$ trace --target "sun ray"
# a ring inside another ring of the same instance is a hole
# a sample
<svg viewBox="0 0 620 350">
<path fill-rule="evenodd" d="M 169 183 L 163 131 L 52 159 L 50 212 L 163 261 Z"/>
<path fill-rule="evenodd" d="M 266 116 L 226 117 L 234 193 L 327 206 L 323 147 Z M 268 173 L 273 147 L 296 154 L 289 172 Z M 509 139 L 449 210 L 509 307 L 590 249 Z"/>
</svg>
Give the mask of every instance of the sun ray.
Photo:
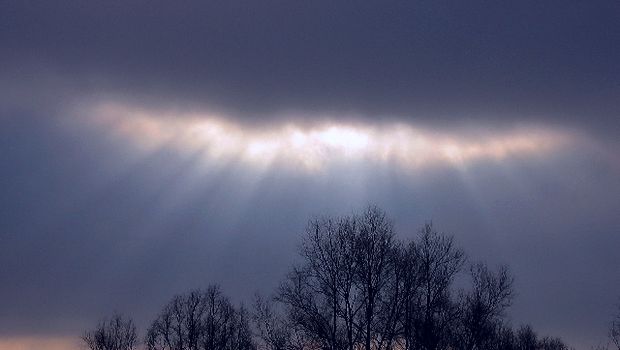
<svg viewBox="0 0 620 350">
<path fill-rule="evenodd" d="M 233 159 L 258 167 L 267 168 L 277 163 L 311 171 L 323 170 L 329 163 L 349 161 L 391 162 L 408 169 L 438 165 L 449 165 L 457 167 L 479 160 L 501 160 L 514 155 L 535 155 L 542 154 L 560 145 L 567 136 L 561 133 L 539 128 L 524 128 L 471 136 L 452 131 L 441 131 L 418 128 L 405 123 L 389 124 L 349 124 L 335 121 L 303 126 L 287 123 L 259 130 L 210 114 L 169 114 L 114 104 L 103 104 L 94 109 L 95 120 L 114 132 L 128 137 L 145 149 L 157 148 L 168 142 L 183 152 L 204 151 L 210 160 Z"/>
</svg>

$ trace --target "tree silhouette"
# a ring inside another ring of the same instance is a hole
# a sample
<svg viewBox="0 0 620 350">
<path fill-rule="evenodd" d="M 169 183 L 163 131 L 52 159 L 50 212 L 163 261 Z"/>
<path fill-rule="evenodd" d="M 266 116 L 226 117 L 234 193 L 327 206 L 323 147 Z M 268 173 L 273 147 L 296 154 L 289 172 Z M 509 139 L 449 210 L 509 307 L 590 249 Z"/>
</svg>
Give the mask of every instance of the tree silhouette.
<svg viewBox="0 0 620 350">
<path fill-rule="evenodd" d="M 242 307 L 235 307 L 216 285 L 176 296 L 166 305 L 147 329 L 145 344 L 146 350 L 568 350 L 560 338 L 539 337 L 529 325 L 514 330 L 507 322 L 505 316 L 514 296 L 513 279 L 507 267 L 489 268 L 485 263 L 473 263 L 466 269 L 466 255 L 456 245 L 453 237 L 436 231 L 431 224 L 425 224 L 416 237 L 404 239 L 397 236 L 392 222 L 381 209 L 371 206 L 359 213 L 346 216 L 317 218 L 309 220 L 299 248 L 300 262 L 292 268 L 273 297 L 267 298 L 256 296 L 251 315 Z M 84 335 L 83 340 L 91 350 L 135 350 L 137 342 L 136 330 L 132 320 L 116 315 L 110 320 L 100 323 L 98 327 Z M 610 326 L 610 340 L 620 349 L 620 313 Z M 455 287 L 457 276 L 467 276 L 471 279 L 471 285 L 464 289 Z"/>
<path fill-rule="evenodd" d="M 614 347 L 620 350 L 620 305 L 618 308 L 617 314 L 614 319 L 611 323 L 609 331 L 609 337 Z"/>
<path fill-rule="evenodd" d="M 455 247 L 453 237 L 441 234 L 434 230 L 431 224 L 426 224 L 421 232 L 421 236 L 417 244 L 419 257 L 415 268 L 419 275 L 419 286 L 420 290 L 416 299 L 415 312 L 412 312 L 415 347 L 426 350 L 442 349 L 449 348 L 452 337 L 454 321 L 458 319 L 458 306 L 452 298 L 452 284 L 456 276 L 461 270 L 465 262 L 465 256 L 462 250 Z"/>
<path fill-rule="evenodd" d="M 490 271 L 484 263 L 478 263 L 471 266 L 470 271 L 472 282 L 472 289 L 462 295 L 460 315 L 460 327 L 458 331 L 459 347 L 464 350 L 474 350 L 489 347 L 488 343 L 493 341 L 498 325 L 501 324 L 504 311 L 510 306 L 513 295 L 513 279 L 510 275 L 506 266 L 501 266 L 497 272 Z"/>
<path fill-rule="evenodd" d="M 554 337 L 550 337 L 546 336 L 548 337 L 543 337 L 539 342 L 539 348 L 542 350 L 568 350 L 569 348 L 560 338 Z"/>
<path fill-rule="evenodd" d="M 100 322 L 96 328 L 87 332 L 82 336 L 82 340 L 90 350 L 133 350 L 137 348 L 138 340 L 135 326 L 133 322 L 130 318 L 126 318 L 119 314 L 115 314 L 108 320 Z"/>
<path fill-rule="evenodd" d="M 253 319 L 256 331 L 257 341 L 257 347 L 261 350 L 303 350 L 305 342 L 303 337 L 300 334 L 299 330 L 287 323 L 277 312 L 272 300 L 267 300 L 260 295 L 256 295 L 254 306 Z"/>
<path fill-rule="evenodd" d="M 212 286 L 205 290 L 195 290 L 183 295 L 179 295 L 166 305 L 156 320 L 152 323 L 147 332 L 146 345 L 148 350 L 253 350 L 255 347 L 253 342 L 249 325 L 248 313 L 243 308 L 235 309 L 227 298 L 223 296 L 217 286 Z"/>
<path fill-rule="evenodd" d="M 516 350 L 537 350 L 538 346 L 538 336 L 531 327 L 531 326 L 527 325 L 519 328 L 516 334 Z"/>
<path fill-rule="evenodd" d="M 362 214 L 337 218 L 326 218 L 311 220 L 306 231 L 300 253 L 305 262 L 300 266 L 294 268 L 280 290 L 278 300 L 287 306 L 291 323 L 303 330 L 310 343 L 324 349 L 353 349 L 361 343 L 365 349 L 380 349 L 388 345 L 394 333 L 392 325 L 396 324 L 393 317 L 389 318 L 391 303 L 385 303 L 389 298 L 387 288 L 392 282 L 397 270 L 397 254 L 393 226 L 382 211 L 375 207 L 369 207 Z"/>
<path fill-rule="evenodd" d="M 277 339 L 279 344 L 272 340 L 270 350 L 293 348 L 285 339 L 289 339 L 288 333 L 282 329 L 299 329 L 304 349 L 353 350 L 438 350 L 451 349 L 474 350 L 498 350 L 561 349 L 565 345 L 555 338 L 544 338 L 540 341 L 529 326 L 523 327 L 515 333 L 504 321 L 505 312 L 511 304 L 513 296 L 513 278 L 505 265 L 493 270 L 483 263 L 470 265 L 471 289 L 457 291 L 453 283 L 466 264 L 465 253 L 454 244 L 454 237 L 437 232 L 431 224 L 426 224 L 414 240 L 403 240 L 396 237 L 392 223 L 383 211 L 376 207 L 368 207 L 362 213 L 340 217 L 324 217 L 310 221 L 304 234 L 299 252 L 303 262 L 293 268 L 279 290 L 276 300 L 285 308 L 286 319 L 276 322 L 289 327 L 275 326 L 274 321 L 266 322 L 269 308 L 262 306 L 262 326 L 258 326 L 263 338 Z"/>
</svg>

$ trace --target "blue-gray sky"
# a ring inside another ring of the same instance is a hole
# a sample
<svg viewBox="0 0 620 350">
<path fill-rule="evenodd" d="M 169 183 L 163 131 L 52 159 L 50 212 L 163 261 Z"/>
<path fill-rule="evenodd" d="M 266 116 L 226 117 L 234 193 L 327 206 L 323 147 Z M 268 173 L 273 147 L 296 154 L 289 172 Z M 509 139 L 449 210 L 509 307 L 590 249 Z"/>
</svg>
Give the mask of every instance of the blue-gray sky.
<svg viewBox="0 0 620 350">
<path fill-rule="evenodd" d="M 293 1 L 81 2 L 2 1 L 0 11 L 0 349 L 41 342 L 75 343 L 80 331 L 116 309 L 132 315 L 144 327 L 174 293 L 218 282 L 234 300 L 250 302 L 254 291 L 272 291 L 294 260 L 299 234 L 312 214 L 346 214 L 372 203 L 379 204 L 392 216 L 401 235 L 412 236 L 429 219 L 441 230 L 453 234 L 473 260 L 510 264 L 516 278 L 517 299 L 509 314 L 513 324 L 530 323 L 542 334 L 556 335 L 583 349 L 604 342 L 606 327 L 620 294 L 620 4 L 616 1 L 517 1 L 512 2 L 390 1 Z"/>
</svg>

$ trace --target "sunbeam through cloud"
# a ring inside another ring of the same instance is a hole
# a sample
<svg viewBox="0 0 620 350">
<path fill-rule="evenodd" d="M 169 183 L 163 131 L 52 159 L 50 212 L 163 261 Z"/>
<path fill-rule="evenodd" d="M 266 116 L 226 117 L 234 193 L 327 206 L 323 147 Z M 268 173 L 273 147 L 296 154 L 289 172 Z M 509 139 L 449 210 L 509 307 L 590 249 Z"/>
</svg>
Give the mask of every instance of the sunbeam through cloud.
<svg viewBox="0 0 620 350">
<path fill-rule="evenodd" d="M 501 160 L 511 156 L 526 155 L 544 155 L 566 142 L 568 135 L 543 128 L 528 127 L 489 134 L 463 135 L 453 131 L 428 130 L 403 123 L 373 125 L 360 123 L 322 122 L 311 125 L 297 125 L 293 121 L 257 130 L 239 123 L 232 122 L 217 115 L 192 113 L 172 114 L 115 104 L 102 104 L 94 109 L 95 120 L 109 128 L 111 132 L 117 133 L 129 138 L 142 147 L 155 148 L 171 145 L 183 152 L 203 151 L 211 159 L 234 159 L 256 166 L 262 167 L 277 164 L 299 167 L 307 171 L 318 171 L 335 162 L 352 161 L 393 162 L 406 169 L 414 169 L 423 166 L 449 165 L 460 166 L 478 160 Z"/>
</svg>

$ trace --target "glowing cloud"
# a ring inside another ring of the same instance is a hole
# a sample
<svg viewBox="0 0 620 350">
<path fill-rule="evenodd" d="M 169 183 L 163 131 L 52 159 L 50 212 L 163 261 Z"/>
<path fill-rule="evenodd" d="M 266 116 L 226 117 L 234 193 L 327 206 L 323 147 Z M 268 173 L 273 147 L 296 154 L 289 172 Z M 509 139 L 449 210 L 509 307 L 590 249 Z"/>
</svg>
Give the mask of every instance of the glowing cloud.
<svg viewBox="0 0 620 350">
<path fill-rule="evenodd" d="M 322 122 L 308 126 L 287 123 L 259 130 L 212 115 L 200 115 L 196 114 L 174 115 L 113 104 L 100 105 L 94 110 L 95 120 L 107 126 L 111 131 L 127 136 L 143 147 L 154 149 L 162 147 L 177 147 L 180 151 L 203 152 L 209 159 L 225 159 L 232 158 L 258 166 L 267 166 L 275 163 L 294 166 L 313 171 L 321 169 L 332 162 L 357 161 L 393 162 L 406 168 L 434 165 L 443 163 L 460 166 L 468 162 L 479 160 L 501 160 L 509 156 L 528 154 L 535 155 L 550 151 L 566 138 L 559 133 L 540 129 L 521 129 L 498 134 L 469 136 L 419 129 L 407 124 L 373 125 Z"/>
</svg>

